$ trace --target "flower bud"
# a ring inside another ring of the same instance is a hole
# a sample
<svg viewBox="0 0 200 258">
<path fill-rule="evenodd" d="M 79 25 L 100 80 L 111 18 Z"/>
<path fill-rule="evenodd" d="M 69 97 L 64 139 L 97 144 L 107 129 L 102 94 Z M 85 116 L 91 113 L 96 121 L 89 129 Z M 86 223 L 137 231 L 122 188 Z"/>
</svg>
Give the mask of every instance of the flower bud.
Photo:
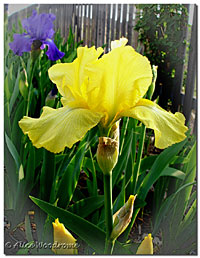
<svg viewBox="0 0 200 258">
<path fill-rule="evenodd" d="M 114 223 L 113 225 L 113 229 L 110 238 L 112 240 L 114 240 L 119 237 L 119 235 L 123 233 L 129 224 L 131 220 L 133 212 L 134 200 L 135 202 L 136 195 L 130 195 L 129 199 L 128 200 L 113 216 Z"/>
<path fill-rule="evenodd" d="M 151 234 L 148 234 L 141 243 L 140 246 L 139 245 L 137 252 L 135 253 L 141 255 L 146 254 L 153 254 L 153 247 L 152 238 Z"/>
<path fill-rule="evenodd" d="M 62 223 L 61 224 L 57 218 L 55 221 L 55 222 L 51 223 L 53 224 L 54 234 L 54 243 L 52 249 L 52 251 L 56 254 L 63 254 L 61 255 L 70 254 L 78 254 L 76 246 L 76 240 L 71 234 L 64 226 Z"/>
<path fill-rule="evenodd" d="M 115 166 L 117 162 L 118 158 L 118 152 L 119 146 L 118 141 L 112 139 L 108 137 L 99 137 L 99 142 L 97 150 L 97 161 L 99 166 L 104 174 L 106 175 L 110 174 L 112 170 Z"/>
<path fill-rule="evenodd" d="M 155 89 L 155 87 L 157 76 L 157 72 L 158 66 L 153 65 L 152 68 L 153 77 L 151 85 L 149 87 L 149 89 L 148 89 L 146 98 L 151 100 L 152 97 Z"/>
<path fill-rule="evenodd" d="M 28 83 L 27 74 L 25 68 L 22 69 L 24 70 L 20 73 L 19 84 L 19 90 L 24 99 L 27 100 L 28 94 Z"/>
<path fill-rule="evenodd" d="M 42 44 L 40 40 L 34 40 L 31 47 L 31 57 L 33 62 L 35 62 L 39 56 L 41 52 L 40 46 L 41 48 Z"/>
<path fill-rule="evenodd" d="M 120 120 L 118 120 L 118 121 L 114 123 L 110 131 L 110 135 L 109 133 L 110 138 L 113 138 L 111 139 L 115 140 L 119 142 L 119 126 Z"/>
</svg>

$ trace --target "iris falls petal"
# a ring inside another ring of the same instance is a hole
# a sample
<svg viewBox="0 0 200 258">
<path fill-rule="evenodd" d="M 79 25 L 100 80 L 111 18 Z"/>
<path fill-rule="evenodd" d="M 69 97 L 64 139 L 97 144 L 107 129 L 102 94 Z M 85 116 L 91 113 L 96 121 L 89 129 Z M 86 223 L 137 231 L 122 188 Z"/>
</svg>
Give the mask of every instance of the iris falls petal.
<svg viewBox="0 0 200 258">
<path fill-rule="evenodd" d="M 48 52 L 47 50 L 46 54 L 50 60 L 55 61 L 62 58 L 62 57 L 66 54 L 62 52 L 58 49 L 53 41 L 54 40 L 48 39 L 42 42 L 47 45 L 48 45 Z"/>
<path fill-rule="evenodd" d="M 146 127 L 154 130 L 155 136 L 155 146 L 158 148 L 163 149 L 175 143 L 178 143 L 186 138 L 185 133 L 188 129 L 184 124 L 185 120 L 184 116 L 178 112 L 173 114 L 164 110 L 160 106 L 153 102 L 149 100 L 145 99 L 141 99 L 133 108 L 126 111 L 121 114 L 123 116 L 127 116 L 135 118 L 144 123 Z"/>
<path fill-rule="evenodd" d="M 43 147 L 52 152 L 57 153 L 63 151 L 66 146 L 71 148 L 73 144 L 82 139 L 87 132 L 89 130 L 99 123 L 99 122 L 103 114 L 96 113 L 86 109 L 70 109 L 66 107 L 55 109 L 48 107 L 44 107 L 43 112 L 40 118 L 32 118 L 25 116 L 19 123 L 20 128 L 23 130 L 24 134 L 28 134 L 28 135 L 34 146 L 38 148 Z"/>
<path fill-rule="evenodd" d="M 9 45 L 12 51 L 17 55 L 22 56 L 23 52 L 27 52 L 31 51 L 31 47 L 34 40 L 34 39 L 29 36 L 30 35 L 24 34 L 15 34 L 13 35 L 14 41 L 10 43 L 9 44 Z"/>
</svg>

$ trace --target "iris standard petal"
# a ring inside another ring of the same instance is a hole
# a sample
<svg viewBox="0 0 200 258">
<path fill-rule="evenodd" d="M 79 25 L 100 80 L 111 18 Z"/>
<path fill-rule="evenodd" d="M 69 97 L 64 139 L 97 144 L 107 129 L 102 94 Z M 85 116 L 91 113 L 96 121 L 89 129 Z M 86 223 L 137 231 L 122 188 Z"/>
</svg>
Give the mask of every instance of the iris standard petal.
<svg viewBox="0 0 200 258">
<path fill-rule="evenodd" d="M 34 40 L 34 39 L 29 36 L 30 35 L 24 34 L 14 34 L 13 37 L 13 42 L 9 43 L 9 45 L 12 51 L 17 55 L 22 56 L 23 52 L 27 52 L 31 51 L 31 47 Z"/>
<path fill-rule="evenodd" d="M 89 130 L 99 123 L 99 122 L 103 114 L 95 113 L 86 109 L 69 109 L 66 107 L 55 109 L 48 107 L 44 107 L 42 115 L 38 118 L 23 117 L 18 124 L 23 131 L 25 135 L 27 133 L 34 146 L 38 148 L 43 147 L 52 152 L 57 153 L 63 151 L 66 146 L 70 148 L 72 147 L 72 145 L 82 139 L 87 132 Z"/>
<path fill-rule="evenodd" d="M 87 64 L 91 63 L 97 60 L 100 55 L 102 54 L 103 50 L 102 48 L 95 49 L 95 47 L 88 48 L 86 47 L 79 47 L 77 50 L 77 58 L 71 63 L 62 63 L 53 65 L 49 70 L 49 76 L 52 81 L 56 84 L 60 93 L 65 99 L 65 103 L 76 101 L 78 105 L 82 106 L 82 102 L 87 101 L 87 93 L 91 92 L 92 89 L 88 87 L 88 78 L 85 72 L 85 68 Z"/>
<path fill-rule="evenodd" d="M 48 39 L 45 40 L 41 43 L 48 45 L 48 52 L 47 50 L 46 54 L 50 60 L 55 61 L 62 58 L 62 57 L 66 54 L 60 51 L 59 50 L 53 41 L 54 40 Z"/>
<path fill-rule="evenodd" d="M 44 40 L 48 38 L 52 38 L 54 34 L 53 25 L 53 21 L 55 20 L 56 16 L 53 14 L 48 14 L 44 13 L 40 14 L 37 14 L 36 10 L 33 10 L 32 15 L 32 16 L 22 20 L 22 25 L 23 27 L 31 37 L 35 38 L 39 40 Z"/>
<path fill-rule="evenodd" d="M 147 91 L 152 81 L 152 74 L 151 67 L 150 63 L 147 58 L 141 55 L 135 51 L 131 46 L 125 46 L 121 45 L 123 46 L 114 48 L 112 51 L 102 57 L 92 64 L 87 67 L 89 82 L 90 87 L 96 87 L 99 89 L 98 93 L 95 97 L 96 101 L 96 109 L 109 114 L 110 119 L 113 119 L 116 114 L 134 106 L 144 95 Z"/>
<path fill-rule="evenodd" d="M 120 38 L 120 40 L 116 40 L 111 42 L 111 50 L 118 47 L 125 46 L 127 44 L 128 40 L 129 39 L 124 38 Z"/>
<path fill-rule="evenodd" d="M 188 129 L 184 124 L 185 120 L 184 116 L 178 112 L 173 114 L 164 110 L 160 106 L 153 102 L 149 100 L 145 99 L 141 99 L 134 108 L 121 113 L 122 116 L 127 116 L 135 118 L 144 123 L 146 127 L 154 130 L 155 136 L 155 146 L 158 148 L 163 149 L 175 143 L 178 143 L 186 138 L 185 133 Z"/>
</svg>

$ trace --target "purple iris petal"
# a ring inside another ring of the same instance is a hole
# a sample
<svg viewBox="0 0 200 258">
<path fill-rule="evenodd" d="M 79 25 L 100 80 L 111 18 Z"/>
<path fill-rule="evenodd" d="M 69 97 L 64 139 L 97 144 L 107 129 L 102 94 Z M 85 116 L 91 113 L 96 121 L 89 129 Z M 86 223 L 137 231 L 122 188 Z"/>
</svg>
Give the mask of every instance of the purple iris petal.
<svg viewBox="0 0 200 258">
<path fill-rule="evenodd" d="M 22 25 L 26 31 L 27 31 L 30 36 L 36 38 L 40 40 L 44 40 L 48 38 L 52 38 L 54 34 L 53 25 L 53 21 L 55 20 L 56 16 L 53 14 L 47 14 L 45 13 L 39 14 L 34 10 L 29 18 L 22 20 Z"/>
<path fill-rule="evenodd" d="M 53 61 L 57 60 L 63 57 L 64 53 L 60 52 L 54 43 L 51 39 L 52 38 L 54 34 L 53 25 L 53 21 L 55 20 L 56 16 L 53 14 L 44 14 L 46 13 L 39 14 L 34 10 L 29 18 L 25 19 L 22 21 L 22 25 L 27 32 L 27 34 L 14 34 L 14 41 L 9 44 L 14 53 L 21 56 L 23 52 L 27 52 L 31 51 L 31 47 L 33 42 L 38 42 L 39 40 L 41 44 L 42 45 L 38 44 L 38 49 L 44 49 L 46 43 L 48 46 L 48 50 L 46 53 L 49 59 Z"/>
<path fill-rule="evenodd" d="M 44 41 L 43 40 L 43 44 L 49 45 L 48 46 L 48 52 L 47 50 L 46 54 L 50 60 L 55 61 L 62 58 L 62 57 L 66 54 L 62 52 L 58 50 L 58 49 L 53 41 L 54 40 L 48 39 Z"/>
<path fill-rule="evenodd" d="M 23 33 L 25 34 L 15 34 L 13 35 L 14 41 L 10 43 L 9 44 L 10 47 L 15 54 L 21 56 L 23 52 L 27 52 L 31 51 L 31 47 L 34 40 L 34 38 L 32 38 L 27 34 Z"/>
</svg>

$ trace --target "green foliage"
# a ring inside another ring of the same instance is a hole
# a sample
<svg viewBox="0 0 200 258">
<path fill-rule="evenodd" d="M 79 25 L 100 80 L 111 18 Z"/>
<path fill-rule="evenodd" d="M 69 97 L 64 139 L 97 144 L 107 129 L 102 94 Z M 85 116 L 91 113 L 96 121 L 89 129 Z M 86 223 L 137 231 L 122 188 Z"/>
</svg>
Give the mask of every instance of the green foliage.
<svg viewBox="0 0 200 258">
<path fill-rule="evenodd" d="M 155 215 L 155 219 L 153 233 L 154 234 L 161 230 L 163 242 L 160 252 L 162 254 L 167 254 L 176 255 L 174 254 L 184 255 L 189 254 L 190 251 L 196 249 L 197 225 L 196 192 L 194 184 L 196 184 L 195 177 L 196 179 L 196 143 L 192 148 L 189 153 L 186 157 L 187 161 L 183 167 L 182 170 L 185 174 L 184 180 L 176 182 L 174 192 L 170 195 L 162 202 L 160 207 L 157 211 Z"/>
<path fill-rule="evenodd" d="M 177 54 L 178 49 L 184 42 L 179 40 L 182 38 L 183 29 L 187 24 L 187 20 L 188 16 L 187 9 L 183 5 L 177 4 L 138 4 L 139 13 L 137 15 L 138 20 L 135 26 L 135 30 L 139 31 L 139 40 L 145 45 L 144 53 L 148 58 L 152 64 L 160 66 L 161 65 L 169 65 L 168 62 L 172 63 L 174 65 L 180 60 Z M 171 71 L 167 70 L 169 76 L 171 76 Z"/>
<path fill-rule="evenodd" d="M 144 55 L 147 56 L 151 63 L 158 66 L 158 78 L 156 86 L 156 92 L 154 93 L 154 97 L 160 96 L 159 105 L 165 106 L 167 102 L 171 97 L 171 89 L 176 72 L 177 65 L 183 63 L 182 57 L 179 53 L 181 47 L 184 47 L 186 42 L 184 36 L 187 26 L 188 14 L 187 9 L 184 5 L 178 4 L 138 4 L 137 7 L 139 12 L 137 14 L 137 22 L 134 29 L 139 32 L 139 40 L 144 46 Z"/>
<path fill-rule="evenodd" d="M 4 37 L 4 94 L 4 145 L 5 185 L 5 215 L 8 219 L 12 230 L 21 222 L 25 221 L 27 232 L 27 240 L 31 242 L 30 237 L 30 231 L 27 222 L 26 212 L 32 209 L 32 203 L 28 197 L 31 192 L 38 192 L 36 196 L 48 201 L 55 202 L 57 198 L 54 191 L 56 186 L 55 179 L 56 175 L 58 176 L 57 183 L 65 176 L 56 173 L 63 165 L 63 161 L 66 160 L 66 155 L 70 158 L 70 151 L 62 156 L 62 160 L 56 161 L 57 156 L 44 150 L 33 147 L 28 137 L 23 134 L 18 124 L 19 120 L 25 115 L 29 115 L 37 118 L 40 114 L 46 98 L 49 93 L 55 87 L 48 77 L 48 69 L 55 63 L 48 59 L 44 52 L 47 50 L 42 51 L 36 62 L 31 62 L 30 53 L 23 53 L 22 57 L 16 56 L 10 49 L 8 44 L 13 40 L 13 33 L 23 33 L 20 20 L 19 25 L 20 31 L 16 31 L 14 26 L 11 31 L 7 31 L 7 20 L 5 20 Z M 77 48 L 82 42 L 76 43 L 71 29 L 66 43 L 57 31 L 55 37 L 55 42 L 60 49 L 65 53 L 65 61 L 72 62 L 76 56 Z M 46 219 L 47 215 L 37 209 L 35 216 L 38 226 L 38 239 L 46 239 L 43 235 L 46 229 L 47 235 L 52 235 L 52 230 L 51 219 Z M 75 188 L 78 180 L 78 176 L 80 172 L 80 165 L 76 168 L 77 176 L 73 183 Z M 60 103 L 60 96 L 56 96 L 54 106 Z M 72 157 L 74 164 L 77 160 L 75 153 Z M 71 171 L 73 170 L 72 163 L 70 163 Z M 74 195 L 72 191 L 70 199 Z M 27 249 L 20 252 L 28 252 Z"/>
</svg>

